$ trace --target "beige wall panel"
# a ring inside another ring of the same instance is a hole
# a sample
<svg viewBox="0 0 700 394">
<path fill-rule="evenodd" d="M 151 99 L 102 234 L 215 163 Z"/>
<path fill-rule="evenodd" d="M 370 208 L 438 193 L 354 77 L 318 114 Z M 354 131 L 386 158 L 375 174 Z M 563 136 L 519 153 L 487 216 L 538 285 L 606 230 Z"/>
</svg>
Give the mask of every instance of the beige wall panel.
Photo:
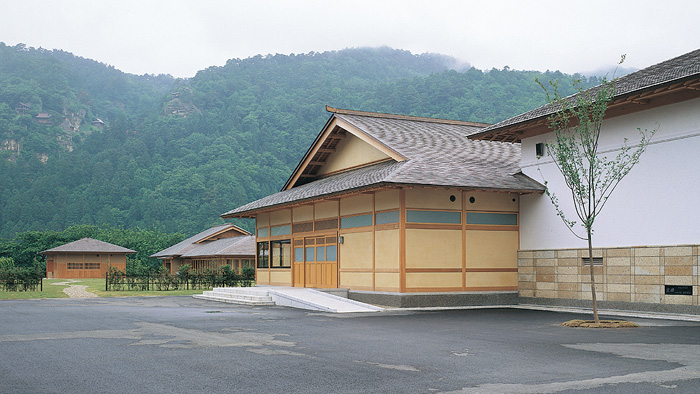
<svg viewBox="0 0 700 394">
<path fill-rule="evenodd" d="M 338 201 L 329 201 L 315 204 L 315 217 L 317 220 L 327 218 L 338 217 Z"/>
<path fill-rule="evenodd" d="M 268 213 L 264 213 L 256 216 L 256 228 L 267 227 L 268 227 L 269 223 L 269 215 Z"/>
<path fill-rule="evenodd" d="M 386 190 L 388 191 L 375 192 L 375 210 L 380 211 L 382 210 L 397 209 L 399 208 L 399 190 Z"/>
<path fill-rule="evenodd" d="M 292 218 L 294 223 L 309 221 L 313 220 L 313 206 L 304 206 L 293 208 L 293 216 Z"/>
<path fill-rule="evenodd" d="M 517 268 L 517 254 L 519 239 L 517 231 L 467 231 L 466 238 L 466 253 L 467 257 L 466 268 Z"/>
<path fill-rule="evenodd" d="M 423 287 L 427 288 L 434 287 L 442 288 L 447 287 L 462 287 L 462 273 L 442 272 L 435 273 L 406 273 L 406 288 L 419 288 Z"/>
<path fill-rule="evenodd" d="M 340 203 L 340 212 L 341 216 L 358 214 L 365 213 L 372 213 L 372 194 L 362 194 L 351 197 L 341 198 Z"/>
<path fill-rule="evenodd" d="M 257 269 L 256 272 L 256 285 L 263 284 L 269 284 L 270 282 L 270 274 L 268 269 Z"/>
<path fill-rule="evenodd" d="M 400 285 L 400 278 L 399 273 L 375 273 L 375 287 L 378 288 L 385 288 L 383 289 L 394 288 L 398 292 Z"/>
<path fill-rule="evenodd" d="M 270 212 L 270 222 L 271 226 L 286 224 L 291 223 L 291 211 L 292 210 L 288 209 L 281 210 Z"/>
<path fill-rule="evenodd" d="M 518 286 L 517 273 L 515 272 L 468 272 L 466 279 L 466 287 L 484 287 L 507 286 Z"/>
<path fill-rule="evenodd" d="M 361 268 L 368 269 L 372 269 L 372 259 L 373 255 L 372 244 L 372 232 L 363 232 L 361 233 L 355 233 L 343 234 L 344 239 L 344 243 L 338 245 L 340 250 L 340 257 L 339 262 L 342 269 L 356 269 Z"/>
<path fill-rule="evenodd" d="M 340 272 L 340 283 L 339 287 L 344 288 L 356 288 L 360 287 L 364 288 L 372 286 L 372 273 L 346 272 Z"/>
<path fill-rule="evenodd" d="M 444 209 L 457 210 L 462 210 L 461 195 L 461 191 L 454 189 L 406 189 L 406 204 L 407 208 Z M 450 201 L 450 196 L 455 196 L 455 202 Z"/>
<path fill-rule="evenodd" d="M 462 268 L 462 230 L 436 230 L 406 229 L 406 268 Z"/>
<path fill-rule="evenodd" d="M 349 133 L 347 133 L 345 138 L 340 141 L 336 147 L 336 151 L 330 155 L 323 166 L 318 173 L 321 175 L 363 165 L 385 159 L 390 157 L 360 139 Z"/>
<path fill-rule="evenodd" d="M 467 211 L 498 211 L 519 212 L 519 197 L 517 194 L 507 193 L 503 193 L 467 191 L 465 194 Z M 470 203 L 470 197 L 474 197 L 475 201 L 474 203 Z"/>
<path fill-rule="evenodd" d="M 398 229 L 393 230 L 375 231 L 375 269 L 399 269 L 399 238 L 400 234 Z"/>
<path fill-rule="evenodd" d="M 270 271 L 270 283 L 276 283 L 287 284 L 288 286 L 292 286 L 292 278 L 291 269 L 285 269 L 283 270 L 279 269 L 275 269 Z"/>
</svg>

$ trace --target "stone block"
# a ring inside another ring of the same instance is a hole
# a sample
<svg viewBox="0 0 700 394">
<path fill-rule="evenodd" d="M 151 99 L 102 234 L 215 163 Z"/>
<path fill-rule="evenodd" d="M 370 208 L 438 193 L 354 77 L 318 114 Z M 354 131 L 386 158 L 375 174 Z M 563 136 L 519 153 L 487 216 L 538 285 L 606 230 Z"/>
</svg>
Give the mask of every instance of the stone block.
<svg viewBox="0 0 700 394">
<path fill-rule="evenodd" d="M 581 281 L 579 275 L 557 275 L 556 278 L 557 282 L 562 283 L 578 283 Z"/>
<path fill-rule="evenodd" d="M 533 259 L 535 255 L 535 252 L 530 250 L 520 250 L 522 251 L 518 251 L 517 254 L 518 259 Z"/>
<path fill-rule="evenodd" d="M 535 289 L 538 290 L 555 290 L 555 283 L 553 282 L 537 282 L 535 285 Z"/>
<path fill-rule="evenodd" d="M 653 276 L 638 276 L 634 277 L 634 284 L 637 285 L 658 285 L 662 284 L 663 280 L 663 276 L 655 275 Z"/>
<path fill-rule="evenodd" d="M 557 298 L 564 299 L 579 299 L 580 297 L 580 293 L 576 291 L 559 291 L 558 294 L 557 292 L 558 296 Z"/>
<path fill-rule="evenodd" d="M 523 289 L 519 290 L 519 296 L 522 297 L 534 297 L 535 295 L 535 290 L 526 289 L 528 290 L 526 290 Z"/>
<path fill-rule="evenodd" d="M 539 251 L 535 251 L 534 256 L 537 259 L 554 259 L 556 251 L 552 250 L 541 250 Z"/>
<path fill-rule="evenodd" d="M 586 293 L 590 293 L 591 291 L 591 287 L 590 283 L 581 283 L 581 292 Z M 603 293 L 604 289 L 604 284 L 602 283 L 597 283 L 596 286 L 596 291 L 598 294 Z"/>
<path fill-rule="evenodd" d="M 693 274 L 693 267 L 691 266 L 666 266 L 668 267 L 664 267 L 664 274 L 667 276 L 692 276 Z"/>
<path fill-rule="evenodd" d="M 610 249 L 606 249 L 606 255 L 608 258 L 615 257 L 630 257 L 632 256 L 632 252 L 631 248 L 612 248 Z"/>
<path fill-rule="evenodd" d="M 526 258 L 518 258 L 517 261 L 518 267 L 530 267 L 534 265 L 534 259 Z"/>
<path fill-rule="evenodd" d="M 606 268 L 606 274 L 609 275 L 627 275 L 627 276 L 631 275 L 631 267 L 629 266 L 609 266 L 607 267 Z"/>
<path fill-rule="evenodd" d="M 553 274 L 549 275 L 543 274 L 539 274 L 539 273 L 536 275 L 536 279 L 537 283 L 548 282 L 554 282 L 555 275 Z"/>
<path fill-rule="evenodd" d="M 629 294 L 631 290 L 631 285 L 627 284 L 613 284 L 609 283 L 607 286 L 607 292 L 610 293 L 625 293 Z"/>
<path fill-rule="evenodd" d="M 576 257 L 577 258 L 561 258 L 557 260 L 556 264 L 560 267 L 564 266 L 569 267 L 577 267 L 581 265 L 581 261 L 580 259 Z"/>
<path fill-rule="evenodd" d="M 616 293 L 608 292 L 607 296 L 609 302 L 610 301 L 611 301 L 631 302 L 631 294 L 629 293 Z"/>
<path fill-rule="evenodd" d="M 656 276 L 662 274 L 662 267 L 658 265 L 646 265 L 644 266 L 635 266 L 634 269 L 634 274 L 637 276 L 645 276 L 652 275 Z"/>
<path fill-rule="evenodd" d="M 652 294 L 659 295 L 663 294 L 662 287 L 661 285 L 641 285 L 635 284 L 633 287 L 633 292 L 638 295 L 641 294 Z"/>
<path fill-rule="evenodd" d="M 631 284 L 631 277 L 628 275 L 608 275 L 606 278 L 606 282 L 609 284 Z"/>
<path fill-rule="evenodd" d="M 657 247 L 634 247 L 633 251 L 635 258 L 640 257 L 655 257 L 662 256 L 662 252 L 661 248 Z"/>
<path fill-rule="evenodd" d="M 666 266 L 673 265 L 686 265 L 691 266 L 693 265 L 693 261 L 692 256 L 688 255 L 686 256 L 682 256 L 664 257 L 664 263 Z"/>
<path fill-rule="evenodd" d="M 682 295 L 664 295 L 663 303 L 665 304 L 686 305 L 692 305 L 693 303 L 693 298 L 692 296 Z"/>
<path fill-rule="evenodd" d="M 674 285 L 691 286 L 693 285 L 693 281 L 691 276 L 665 276 L 664 283 L 666 285 Z"/>
<path fill-rule="evenodd" d="M 535 295 L 536 297 L 551 298 L 556 298 L 556 294 L 554 290 L 539 290 L 539 289 L 535 291 Z"/>
<path fill-rule="evenodd" d="M 535 275 L 533 274 L 525 274 L 519 273 L 518 276 L 518 281 L 521 282 L 534 282 Z"/>
<path fill-rule="evenodd" d="M 594 275 L 597 277 L 602 275 L 604 271 L 603 270 L 604 266 L 594 266 Z M 581 275 L 589 276 L 590 274 L 590 266 L 585 266 L 581 267 Z"/>
<path fill-rule="evenodd" d="M 589 256 L 589 252 L 587 248 L 585 249 L 579 249 L 578 252 L 578 257 L 581 258 L 585 258 Z M 593 251 L 593 257 L 603 257 L 603 249 L 598 249 L 594 248 Z"/>
<path fill-rule="evenodd" d="M 538 267 L 547 266 L 555 267 L 556 259 L 552 258 L 551 259 L 543 258 L 538 258 L 534 260 L 534 265 Z"/>
<path fill-rule="evenodd" d="M 535 288 L 535 282 L 527 282 L 519 281 L 518 285 L 518 289 L 521 290 L 534 290 Z"/>
<path fill-rule="evenodd" d="M 580 283 L 557 283 L 556 287 L 558 291 L 574 291 L 578 292 L 582 289 Z"/>
<path fill-rule="evenodd" d="M 530 266 L 526 266 L 528 267 L 518 267 L 518 273 L 521 274 L 533 274 L 535 271 L 534 267 Z"/>
<path fill-rule="evenodd" d="M 544 266 L 540 267 L 536 267 L 535 272 L 538 275 L 554 275 L 555 273 L 555 269 L 552 265 L 551 267 L 547 266 Z"/>
<path fill-rule="evenodd" d="M 562 259 L 565 258 L 577 258 L 578 256 L 578 251 L 575 249 L 568 249 L 564 250 L 558 250 L 556 254 L 556 258 Z"/>
<path fill-rule="evenodd" d="M 634 261 L 634 265 L 637 266 L 649 266 L 660 265 L 662 260 L 659 256 L 637 256 L 635 255 Z"/>
<path fill-rule="evenodd" d="M 605 262 L 607 266 L 630 266 L 631 264 L 632 259 L 628 257 L 608 257 Z"/>
<path fill-rule="evenodd" d="M 634 293 L 636 294 L 632 294 L 632 302 L 653 303 L 657 304 L 661 302 L 662 297 L 661 296 L 657 294 L 643 293 Z"/>
<path fill-rule="evenodd" d="M 693 250 L 692 246 L 673 246 L 671 247 L 664 247 L 663 252 L 665 257 L 678 256 L 690 256 L 693 254 Z"/>
<path fill-rule="evenodd" d="M 556 273 L 559 275 L 578 275 L 579 273 L 579 267 L 577 266 L 572 266 L 574 267 L 568 266 L 560 266 L 556 268 Z"/>
</svg>

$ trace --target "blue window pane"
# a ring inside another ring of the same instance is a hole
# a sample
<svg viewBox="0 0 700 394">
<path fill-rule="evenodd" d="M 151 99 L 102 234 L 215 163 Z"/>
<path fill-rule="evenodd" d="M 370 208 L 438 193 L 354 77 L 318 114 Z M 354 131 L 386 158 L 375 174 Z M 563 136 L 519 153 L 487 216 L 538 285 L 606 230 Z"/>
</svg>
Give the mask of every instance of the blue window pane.
<svg viewBox="0 0 700 394">
<path fill-rule="evenodd" d="M 337 259 L 337 246 L 335 245 L 330 245 L 326 247 L 326 261 L 336 261 Z"/>
<path fill-rule="evenodd" d="M 262 228 L 258 230 L 258 237 L 268 237 L 269 235 L 269 228 Z"/>
<path fill-rule="evenodd" d="M 406 214 L 406 221 L 409 223 L 426 223 L 449 224 L 461 224 L 461 212 L 428 211 L 408 210 Z"/>
<path fill-rule="evenodd" d="M 376 213 L 376 225 L 385 224 L 398 223 L 399 221 L 399 211 L 397 210 L 398 211 L 393 211 Z"/>
<path fill-rule="evenodd" d="M 315 261 L 315 254 L 314 256 L 315 248 L 313 247 L 306 247 L 305 250 L 305 258 L 307 262 L 311 262 Z"/>
<path fill-rule="evenodd" d="M 316 251 L 317 261 L 326 261 L 325 258 L 325 247 L 323 246 L 319 247 L 316 247 Z"/>
<path fill-rule="evenodd" d="M 291 226 L 289 225 L 283 225 L 285 226 L 281 226 L 271 227 L 271 236 L 275 236 L 286 235 L 291 234 Z"/>
<path fill-rule="evenodd" d="M 518 221 L 517 214 L 510 213 L 506 214 L 498 213 L 489 213 L 471 212 L 467 212 L 467 224 L 484 225 L 518 225 Z"/>
<path fill-rule="evenodd" d="M 303 262 L 304 260 L 304 248 L 300 247 L 296 247 L 295 249 L 294 247 L 294 261 L 297 262 Z"/>
<path fill-rule="evenodd" d="M 349 228 L 368 226 L 372 226 L 372 214 L 363 215 L 341 218 L 341 225 L 340 227 L 344 229 Z"/>
</svg>

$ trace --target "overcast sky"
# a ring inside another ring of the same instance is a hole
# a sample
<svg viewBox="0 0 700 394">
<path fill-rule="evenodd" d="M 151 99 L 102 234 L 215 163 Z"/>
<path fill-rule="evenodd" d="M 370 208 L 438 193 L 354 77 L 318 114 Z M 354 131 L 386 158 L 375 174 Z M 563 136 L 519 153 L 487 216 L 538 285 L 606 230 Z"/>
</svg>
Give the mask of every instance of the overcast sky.
<svg viewBox="0 0 700 394">
<path fill-rule="evenodd" d="M 204 67 L 224 65 L 227 59 L 279 53 L 283 54 L 317 52 L 364 46 L 388 46 L 418 54 L 428 52 L 449 55 L 481 69 L 508 67 L 523 70 L 560 70 L 567 73 L 584 72 L 614 65 L 622 54 L 628 54 L 624 67 L 642 68 L 693 50 L 700 48 L 700 0 L 605 0 L 466 0 L 462 1 L 442 0 L 354 0 L 350 1 L 326 0 L 275 1 L 253 0 L 136 0 L 100 1 L 94 0 L 0 0 L 0 40 L 7 45 L 22 43 L 35 48 L 59 49 L 112 65 L 123 71 L 136 74 L 170 74 L 177 77 L 191 77 Z"/>
</svg>

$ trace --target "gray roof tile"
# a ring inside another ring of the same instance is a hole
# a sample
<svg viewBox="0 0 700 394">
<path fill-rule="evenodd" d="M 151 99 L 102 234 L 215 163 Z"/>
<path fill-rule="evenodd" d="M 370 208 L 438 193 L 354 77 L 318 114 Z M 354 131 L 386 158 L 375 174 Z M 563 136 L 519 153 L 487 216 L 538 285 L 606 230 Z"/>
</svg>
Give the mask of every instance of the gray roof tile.
<svg viewBox="0 0 700 394">
<path fill-rule="evenodd" d="M 54 253 L 121 253 L 128 254 L 137 253 L 136 251 L 116 245 L 87 237 L 79 240 L 40 252 L 41 254 Z"/>
<path fill-rule="evenodd" d="M 669 84 L 700 75 L 700 49 L 623 76 L 614 81 L 616 90 L 614 98 L 619 98 L 649 89 L 654 89 L 663 85 Z M 554 104 L 547 104 L 540 107 L 482 129 L 473 137 L 477 138 L 503 128 L 547 116 L 557 111 L 561 108 Z M 585 90 L 583 94 L 593 94 L 600 89 L 601 85 Z M 579 93 L 565 98 L 573 101 Z"/>
<path fill-rule="evenodd" d="M 544 191 L 544 186 L 519 173 L 520 144 L 470 140 L 466 137 L 481 130 L 480 126 L 446 123 L 424 119 L 414 120 L 386 116 L 376 117 L 369 114 L 333 114 L 333 115 L 351 124 L 379 142 L 392 149 L 408 160 L 402 162 L 388 161 L 322 178 L 263 198 L 227 212 L 221 216 L 230 216 L 270 207 L 383 185 L 415 185 L 525 191 Z"/>
</svg>

